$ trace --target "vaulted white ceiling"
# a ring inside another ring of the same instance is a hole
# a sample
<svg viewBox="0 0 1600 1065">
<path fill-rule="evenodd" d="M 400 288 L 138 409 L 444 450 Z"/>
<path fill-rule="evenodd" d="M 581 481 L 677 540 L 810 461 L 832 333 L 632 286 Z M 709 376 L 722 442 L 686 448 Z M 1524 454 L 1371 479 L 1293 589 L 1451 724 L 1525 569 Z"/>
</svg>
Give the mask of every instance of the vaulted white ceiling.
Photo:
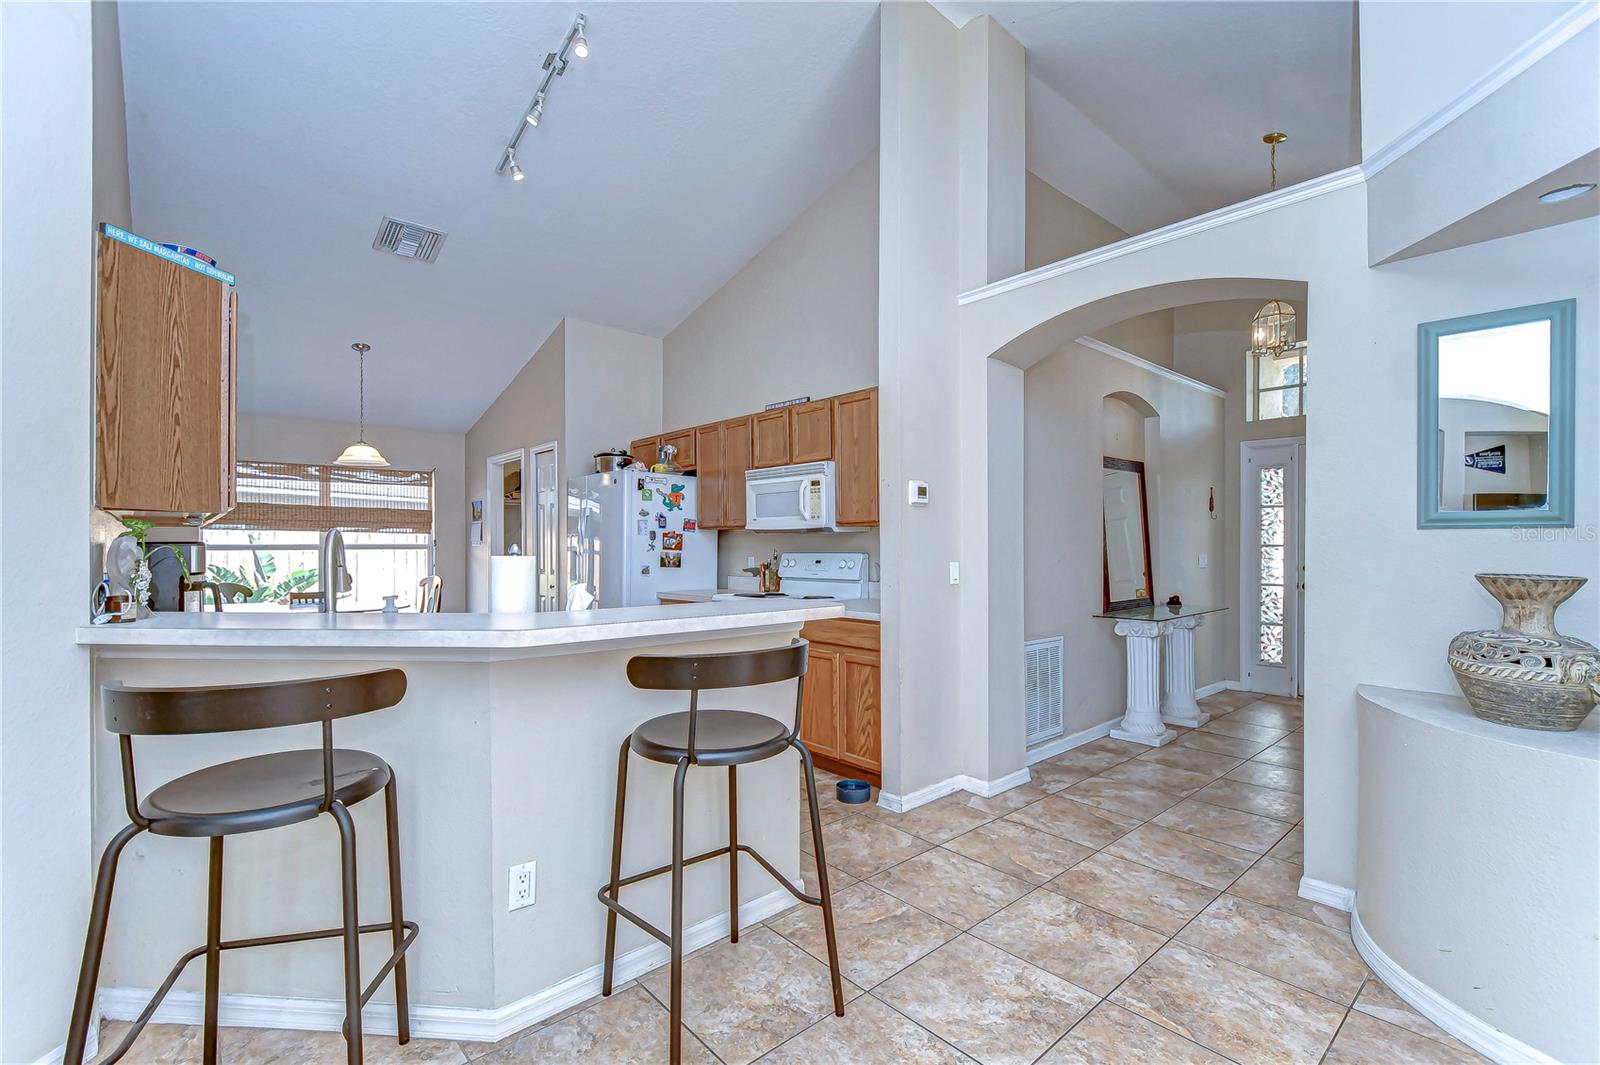
<svg viewBox="0 0 1600 1065">
<path fill-rule="evenodd" d="M 865 3 L 589 3 L 591 54 L 556 81 L 542 125 L 522 139 L 523 183 L 494 173 L 502 146 L 531 97 L 544 55 L 558 44 L 580 4 L 123 2 L 120 7 L 134 225 L 145 236 L 201 248 L 238 276 L 241 299 L 241 406 L 256 412 L 354 420 L 356 373 L 350 342 L 369 341 L 367 413 L 372 423 L 460 429 L 470 426 L 564 315 L 652 335 L 663 336 L 877 143 L 877 10 Z M 447 231 L 437 263 L 425 264 L 375 253 L 370 245 L 385 214 Z"/>
<path fill-rule="evenodd" d="M 940 0 L 938 7 L 957 24 L 988 13 L 1028 50 L 1028 165 L 1044 179 L 1129 232 L 1138 232 L 1258 195 L 1269 190 L 1268 153 L 1260 138 L 1269 130 L 1287 131 L 1291 138 L 1278 152 L 1279 186 L 1330 173 L 1359 161 L 1354 95 L 1354 0 L 1155 0 L 1035 2 L 1024 0 Z"/>
</svg>

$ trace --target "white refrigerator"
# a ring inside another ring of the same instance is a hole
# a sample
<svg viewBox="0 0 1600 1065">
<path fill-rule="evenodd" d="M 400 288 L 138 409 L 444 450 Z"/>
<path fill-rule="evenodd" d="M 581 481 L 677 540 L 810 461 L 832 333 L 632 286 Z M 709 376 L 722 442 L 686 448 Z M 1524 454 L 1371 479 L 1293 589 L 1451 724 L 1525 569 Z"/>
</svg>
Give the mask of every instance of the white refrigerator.
<svg viewBox="0 0 1600 1065">
<path fill-rule="evenodd" d="M 659 591 L 717 588 L 717 533 L 697 529 L 697 483 L 693 474 L 663 474 L 629 470 L 594 474 L 568 481 L 568 610 L 656 605 Z"/>
</svg>

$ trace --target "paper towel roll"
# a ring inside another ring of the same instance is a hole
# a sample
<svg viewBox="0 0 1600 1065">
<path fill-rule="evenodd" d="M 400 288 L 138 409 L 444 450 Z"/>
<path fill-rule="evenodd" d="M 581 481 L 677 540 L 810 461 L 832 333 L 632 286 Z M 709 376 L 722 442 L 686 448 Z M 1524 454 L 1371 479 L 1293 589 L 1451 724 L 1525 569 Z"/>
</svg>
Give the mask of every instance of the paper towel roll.
<svg viewBox="0 0 1600 1065">
<path fill-rule="evenodd" d="M 491 555 L 490 559 L 489 586 L 489 611 L 499 613 L 531 613 L 537 611 L 537 586 L 538 558 L 531 556 Z"/>
</svg>

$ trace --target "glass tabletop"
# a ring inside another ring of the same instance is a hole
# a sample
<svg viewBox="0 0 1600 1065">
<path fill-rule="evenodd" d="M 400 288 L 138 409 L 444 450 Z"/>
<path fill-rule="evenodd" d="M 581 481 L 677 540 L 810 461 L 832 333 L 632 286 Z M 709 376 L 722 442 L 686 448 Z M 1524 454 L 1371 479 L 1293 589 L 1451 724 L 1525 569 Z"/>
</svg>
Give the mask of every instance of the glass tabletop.
<svg viewBox="0 0 1600 1065">
<path fill-rule="evenodd" d="M 1176 607 L 1171 607 L 1163 603 L 1153 606 L 1137 607 L 1093 614 L 1092 617 L 1113 620 L 1161 621 L 1225 611 L 1229 607 L 1186 604 Z"/>
</svg>

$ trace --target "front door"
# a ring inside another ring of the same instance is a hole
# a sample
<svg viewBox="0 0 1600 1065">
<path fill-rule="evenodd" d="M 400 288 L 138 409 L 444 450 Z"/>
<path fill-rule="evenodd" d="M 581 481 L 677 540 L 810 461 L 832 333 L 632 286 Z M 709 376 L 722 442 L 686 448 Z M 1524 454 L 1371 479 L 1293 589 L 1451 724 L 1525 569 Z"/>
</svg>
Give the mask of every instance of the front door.
<svg viewBox="0 0 1600 1065">
<path fill-rule="evenodd" d="M 534 538 L 538 555 L 537 610 L 554 611 L 560 609 L 559 561 L 560 535 L 559 527 L 560 505 L 557 444 L 551 443 L 535 448 L 532 452 L 535 476 Z"/>
<path fill-rule="evenodd" d="M 1297 697 L 1301 694 L 1301 651 L 1303 572 L 1303 440 L 1241 443 L 1240 471 L 1241 679 L 1247 691 Z"/>
</svg>

